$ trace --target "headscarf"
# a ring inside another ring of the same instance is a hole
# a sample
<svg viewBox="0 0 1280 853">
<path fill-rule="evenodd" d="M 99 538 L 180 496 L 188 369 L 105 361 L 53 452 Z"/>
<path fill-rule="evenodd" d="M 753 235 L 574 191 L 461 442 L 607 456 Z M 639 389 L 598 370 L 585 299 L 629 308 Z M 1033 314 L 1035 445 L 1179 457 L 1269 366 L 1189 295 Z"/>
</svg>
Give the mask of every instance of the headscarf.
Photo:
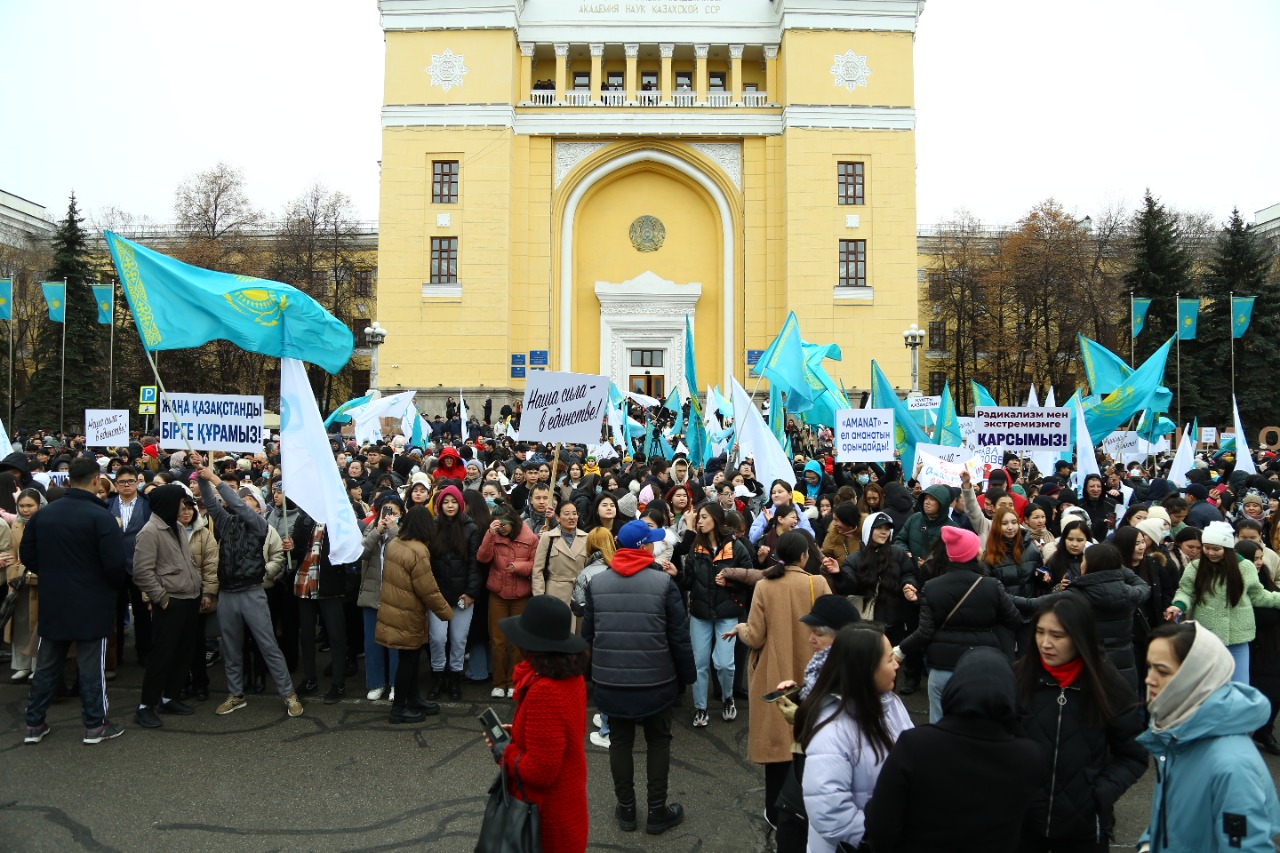
<svg viewBox="0 0 1280 853">
<path fill-rule="evenodd" d="M 1234 660 L 1223 642 L 1214 633 L 1193 622 L 1189 622 L 1196 626 L 1195 639 L 1180 667 L 1156 698 L 1148 704 L 1152 730 L 1156 732 L 1167 731 L 1188 721 L 1212 693 L 1230 681 L 1234 668 Z"/>
</svg>

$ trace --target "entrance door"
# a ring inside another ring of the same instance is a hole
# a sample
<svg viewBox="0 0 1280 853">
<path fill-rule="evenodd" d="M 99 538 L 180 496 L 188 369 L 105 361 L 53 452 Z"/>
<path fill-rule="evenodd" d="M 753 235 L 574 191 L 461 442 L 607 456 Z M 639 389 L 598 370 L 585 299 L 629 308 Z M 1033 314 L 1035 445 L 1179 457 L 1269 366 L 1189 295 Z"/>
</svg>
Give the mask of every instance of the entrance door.
<svg viewBox="0 0 1280 853">
<path fill-rule="evenodd" d="M 629 376 L 629 388 L 631 392 L 644 394 L 661 400 L 665 398 L 665 351 L 661 349 L 630 349 L 629 354 L 630 369 Z"/>
</svg>

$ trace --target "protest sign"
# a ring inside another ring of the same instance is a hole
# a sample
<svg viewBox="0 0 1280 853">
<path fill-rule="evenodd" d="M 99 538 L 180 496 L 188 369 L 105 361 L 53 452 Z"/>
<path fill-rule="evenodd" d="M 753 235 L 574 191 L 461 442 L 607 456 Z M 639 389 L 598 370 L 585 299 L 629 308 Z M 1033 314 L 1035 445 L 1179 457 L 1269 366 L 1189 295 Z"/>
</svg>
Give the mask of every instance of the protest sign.
<svg viewBox="0 0 1280 853">
<path fill-rule="evenodd" d="M 85 409 L 84 418 L 86 447 L 101 447 L 125 445 L 129 443 L 129 409 L 114 410 Z"/>
<path fill-rule="evenodd" d="M 997 446 L 979 446 L 977 439 L 977 426 L 976 419 L 971 417 L 958 417 L 962 438 L 962 446 L 974 451 L 987 466 L 999 466 L 1003 464 L 1003 450 Z"/>
<path fill-rule="evenodd" d="M 220 450 L 230 452 L 260 452 L 263 448 L 264 433 L 263 418 L 264 405 L 262 396 L 210 395 L 204 394 L 169 394 L 161 396 L 160 415 L 160 446 L 165 449 L 185 449 L 187 445 L 196 450 Z"/>
<path fill-rule="evenodd" d="M 1156 452 L 1153 445 L 1141 437 L 1137 431 L 1116 431 L 1107 437 L 1103 442 L 1102 446 L 1105 453 L 1111 458 L 1126 464 L 1143 460 L 1149 455 Z"/>
<path fill-rule="evenodd" d="M 937 409 L 941 407 L 941 396 L 917 396 L 906 398 L 907 409 L 911 411 Z"/>
<path fill-rule="evenodd" d="M 896 445 L 894 413 L 892 409 L 841 409 L 836 412 L 834 436 L 838 462 L 880 462 L 893 460 Z"/>
<path fill-rule="evenodd" d="M 520 432 L 521 440 L 531 442 L 596 444 L 601 439 L 601 425 L 605 415 L 605 402 L 608 396 L 609 378 L 597 375 L 546 371 L 535 371 L 527 378 Z"/>
<path fill-rule="evenodd" d="M 1218 435 L 1216 427 L 1209 427 L 1208 426 L 1200 428 L 1200 438 L 1201 444 L 1206 446 L 1216 444 Z"/>
<path fill-rule="evenodd" d="M 1063 408 L 979 407 L 975 411 L 976 440 L 979 447 L 990 447 L 1010 450 L 1024 456 L 1032 452 L 1051 450 L 1064 451 L 1070 449 L 1071 443 L 1069 409 Z"/>
<path fill-rule="evenodd" d="M 948 447 L 934 444 L 916 444 L 916 471 L 914 475 L 924 488 L 934 485 L 961 486 L 961 473 L 968 470 L 972 481 L 976 483 L 983 479 L 985 466 L 981 458 L 975 453 L 967 448 Z"/>
</svg>

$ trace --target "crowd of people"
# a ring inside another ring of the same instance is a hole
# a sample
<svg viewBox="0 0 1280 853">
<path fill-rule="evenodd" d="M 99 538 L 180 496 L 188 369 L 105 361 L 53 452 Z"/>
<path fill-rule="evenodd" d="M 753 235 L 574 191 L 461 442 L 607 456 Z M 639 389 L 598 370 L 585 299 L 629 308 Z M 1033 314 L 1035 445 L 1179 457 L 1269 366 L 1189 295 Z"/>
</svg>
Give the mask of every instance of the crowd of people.
<svg viewBox="0 0 1280 853">
<path fill-rule="evenodd" d="M 0 466 L 0 562 L 9 582 L 11 681 L 30 682 L 24 742 L 37 745 L 50 732 L 44 713 L 57 694 L 80 694 L 86 744 L 118 737 L 125 729 L 108 717 L 107 684 L 131 655 L 145 671 L 132 720 L 150 730 L 210 699 L 210 669 L 221 660 L 227 689 L 216 714 L 240 711 L 271 684 L 289 717 L 304 714 L 303 699 L 337 703 L 361 674 L 366 700 L 390 700 L 390 723 L 421 724 L 470 682 L 515 705 L 509 739 L 491 743 L 495 757 L 542 811 L 543 850 L 583 851 L 587 840 L 585 744 L 608 750 L 619 828 L 659 834 L 683 822 L 684 807 L 667 799 L 676 706 L 693 729 L 746 725 L 748 759 L 764 768 L 763 813 L 781 851 L 1106 851 L 1114 839 L 1114 803 L 1157 760 L 1157 790 L 1144 843 L 1151 850 L 1270 849 L 1280 810 L 1261 752 L 1280 756 L 1274 730 L 1280 687 L 1280 460 L 1259 457 L 1260 474 L 1238 472 L 1229 456 L 1201 458 L 1181 489 L 1170 484 L 1167 461 L 1123 466 L 1101 458 L 1103 474 L 1079 478 L 1067 461 L 1042 474 L 1011 454 L 980 483 L 922 486 L 897 464 L 837 464 L 824 435 L 795 464 L 795 481 L 758 482 L 752 460 L 651 458 L 625 447 L 603 460 L 581 446 L 557 448 L 483 436 L 410 448 L 403 437 L 364 446 L 332 435 L 334 458 L 365 540 L 361 560 L 332 561 L 328 531 L 289 499 L 274 442 L 253 455 L 161 449 L 149 435 L 124 448 L 85 448 L 82 436 L 26 435 Z M 926 687 L 930 724 L 914 727 L 901 698 Z M 645 802 L 638 801 L 633 756 L 637 729 L 647 743 Z M 588 678 L 597 713 L 588 727 Z"/>
</svg>

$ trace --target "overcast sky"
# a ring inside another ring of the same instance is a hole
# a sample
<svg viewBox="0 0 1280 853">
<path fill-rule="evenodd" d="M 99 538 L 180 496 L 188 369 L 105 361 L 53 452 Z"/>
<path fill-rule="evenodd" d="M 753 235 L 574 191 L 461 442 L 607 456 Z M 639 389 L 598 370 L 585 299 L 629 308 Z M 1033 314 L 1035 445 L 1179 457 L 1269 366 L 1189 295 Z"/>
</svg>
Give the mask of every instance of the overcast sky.
<svg viewBox="0 0 1280 853">
<path fill-rule="evenodd" d="M 1148 186 L 1173 208 L 1207 211 L 1222 220 L 1237 205 L 1251 222 L 1255 210 L 1280 202 L 1280 61 L 1280 3 L 1275 0 L 1077 0 L 1068 4 L 1025 0 L 928 0 L 917 35 L 918 219 L 923 224 L 939 222 L 963 207 L 989 223 L 1010 223 L 1048 196 L 1083 217 L 1111 206 L 1133 207 Z M 0 76 L 0 188 L 45 206 L 58 218 L 72 189 L 89 213 L 113 206 L 161 222 L 171 221 L 174 189 L 181 180 L 222 160 L 243 169 L 252 201 L 274 214 L 315 179 L 351 195 L 361 219 L 377 218 L 383 42 L 375 0 L 227 0 L 214 4 L 126 0 L 0 1 L 0 34 L 4 35 L 4 72 Z"/>
</svg>

